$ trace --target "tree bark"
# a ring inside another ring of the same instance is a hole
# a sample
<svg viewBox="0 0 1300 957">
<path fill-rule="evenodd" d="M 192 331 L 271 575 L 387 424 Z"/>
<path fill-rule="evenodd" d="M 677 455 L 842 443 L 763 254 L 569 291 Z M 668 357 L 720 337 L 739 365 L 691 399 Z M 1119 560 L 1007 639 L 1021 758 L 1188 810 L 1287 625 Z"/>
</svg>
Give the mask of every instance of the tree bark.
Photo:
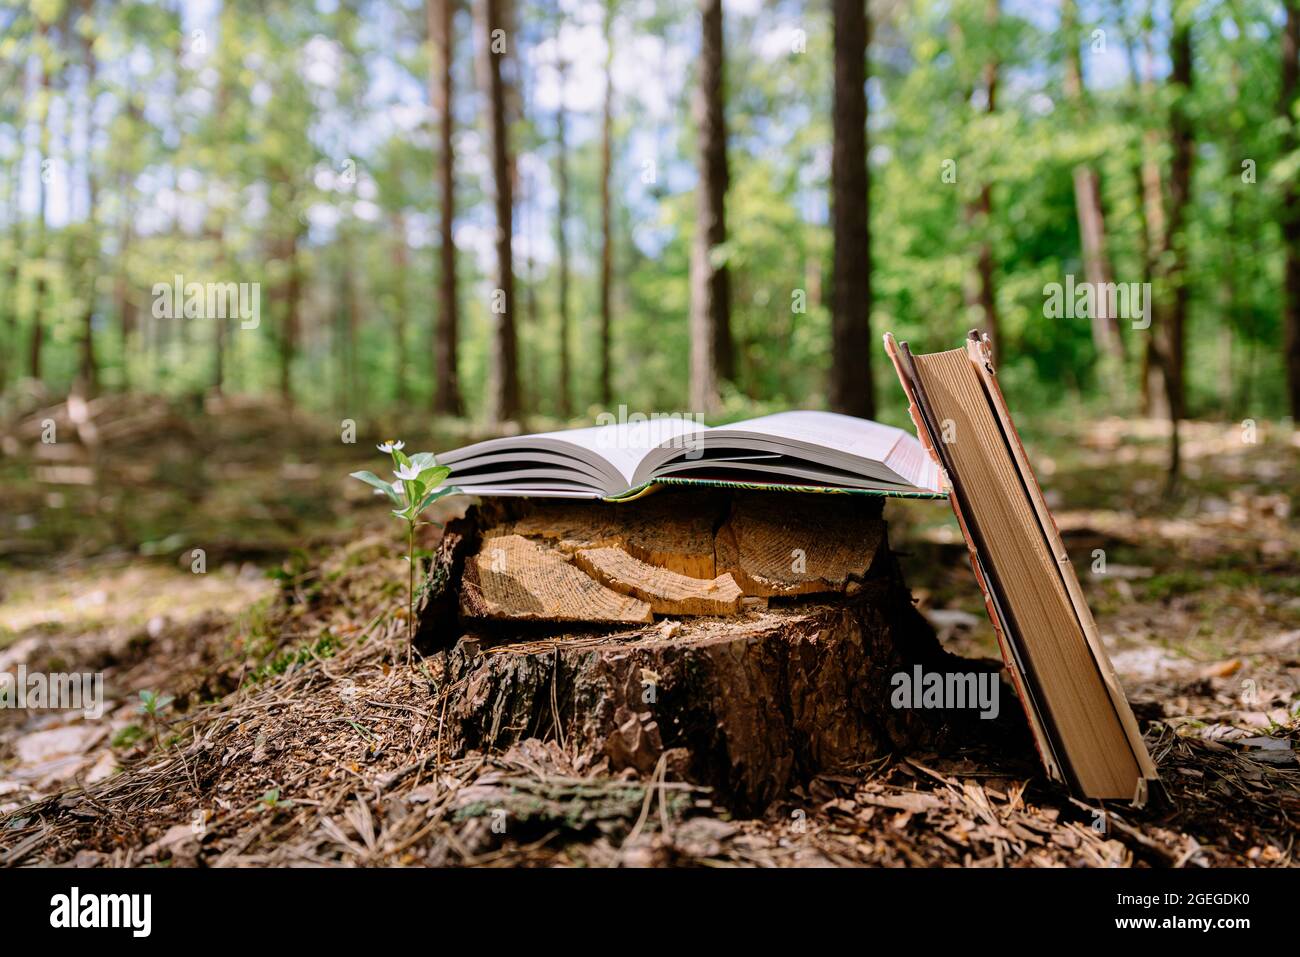
<svg viewBox="0 0 1300 957">
<path fill-rule="evenodd" d="M 701 52 L 692 105 L 697 134 L 696 223 L 690 270 L 691 296 L 690 319 L 690 400 L 693 412 L 714 412 L 720 407 L 720 382 L 731 378 L 734 360 L 730 326 L 730 289 L 727 265 L 715 261 L 719 248 L 726 240 L 725 200 L 729 182 L 725 119 L 723 14 L 721 0 L 698 0 L 702 32 Z"/>
<path fill-rule="evenodd" d="M 120 247 L 116 258 L 115 289 L 116 312 L 119 324 L 119 345 L 121 368 L 120 388 L 123 393 L 131 390 L 130 360 L 132 352 L 132 337 L 136 329 L 135 303 L 132 298 L 128 262 L 133 242 L 134 191 L 133 170 L 128 167 L 129 159 L 121 156 L 117 168 L 117 181 L 122 200 L 122 216 L 120 224 Z M 141 120 L 140 109 L 136 101 L 134 90 L 128 78 L 123 96 L 123 110 L 133 129 Z"/>
<path fill-rule="evenodd" d="M 1141 207 L 1145 226 L 1146 257 L 1144 281 L 1154 283 L 1158 258 L 1166 240 L 1166 221 L 1163 176 L 1156 158 L 1161 138 L 1155 127 L 1147 126 L 1143 137 L 1140 182 Z M 1164 417 L 1169 414 L 1162 347 L 1157 329 L 1153 328 L 1146 332 L 1141 372 L 1142 412 L 1149 417 Z M 1151 71 L 1152 53 L 1149 34 L 1144 33 L 1142 41 L 1146 60 L 1140 84 L 1141 102 L 1150 103 L 1155 88 Z M 1135 83 L 1137 79 L 1136 63 L 1132 67 Z"/>
<path fill-rule="evenodd" d="M 1100 356 L 1109 358 L 1117 366 L 1124 360 L 1124 345 L 1117 318 L 1111 314 L 1109 297 L 1100 293 L 1113 279 L 1106 243 L 1105 222 L 1099 174 L 1090 164 L 1081 163 L 1072 171 L 1085 278 L 1096 293 L 1091 324 L 1093 342 Z M 1062 10 L 1062 31 L 1068 42 L 1065 67 L 1065 89 L 1080 123 L 1087 124 L 1089 111 L 1084 84 L 1076 2 L 1065 0 Z"/>
<path fill-rule="evenodd" d="M 115 280 L 115 297 L 119 328 L 119 345 L 121 368 L 120 390 L 128 393 L 131 388 L 130 361 L 132 333 L 135 325 L 134 306 L 131 298 L 127 268 L 127 260 L 132 244 L 132 224 L 133 206 L 129 174 L 119 176 L 123 208 L 120 232 L 120 245 Z"/>
<path fill-rule="evenodd" d="M 605 91 L 602 120 L 601 145 L 601 185 L 600 192 L 602 241 L 600 275 L 600 326 L 599 339 L 600 361 L 598 389 L 601 404 L 607 408 L 612 404 L 611 377 L 612 280 L 613 274 L 613 248 L 611 192 L 612 156 L 613 94 L 612 63 L 613 57 L 613 0 L 606 0 L 604 29 L 606 48 L 605 73 Z"/>
<path fill-rule="evenodd" d="M 1293 174 L 1285 190 L 1281 214 L 1281 223 L 1285 250 L 1283 315 L 1284 349 L 1289 407 L 1293 419 L 1300 422 L 1300 180 Z M 1296 150 L 1298 140 L 1294 112 L 1300 81 L 1300 4 L 1295 0 L 1285 0 L 1286 21 L 1282 36 L 1280 116 L 1284 125 L 1283 154 Z"/>
<path fill-rule="evenodd" d="M 1180 467 L 1179 423 L 1185 414 L 1184 358 L 1185 352 L 1185 330 L 1189 297 L 1185 227 L 1190 200 L 1194 139 L 1187 103 L 1193 84 L 1191 26 L 1189 19 L 1180 18 L 1175 21 L 1170 50 L 1171 68 L 1170 80 L 1175 97 L 1170 116 L 1170 138 L 1172 150 L 1169 183 L 1169 212 L 1160 279 L 1165 289 L 1161 321 L 1157 326 L 1171 429 L 1168 474 L 1171 483 L 1176 480 Z"/>
<path fill-rule="evenodd" d="M 229 329 L 229 319 L 219 319 L 215 320 L 212 384 L 213 393 L 220 395 L 224 392 L 227 370 L 227 360 Z M 225 218 L 223 213 L 217 228 L 214 233 L 214 239 L 219 251 L 217 260 L 223 276 L 228 261 L 225 249 Z"/>
<path fill-rule="evenodd" d="M 349 200 L 340 232 L 344 262 L 341 270 L 343 282 L 345 331 L 344 368 L 347 392 L 346 403 L 349 409 L 365 408 L 367 391 L 365 378 L 360 371 L 359 343 L 361 319 L 360 298 L 360 287 L 361 279 L 356 265 L 349 222 L 352 218 L 353 202 Z"/>
<path fill-rule="evenodd" d="M 542 383 L 540 350 L 537 346 L 539 331 L 538 315 L 535 225 L 537 189 L 532 177 L 520 175 L 519 180 L 520 190 L 517 198 L 521 209 L 521 228 L 525 239 L 526 249 L 522 287 L 523 308 L 520 336 L 531 345 L 523 350 L 524 362 L 521 398 L 525 408 L 536 410 L 540 408 L 541 396 L 546 390 Z M 534 88 L 527 84 L 527 75 L 520 73 L 521 97 L 520 110 L 523 117 L 532 116 Z"/>
<path fill-rule="evenodd" d="M 453 82 L 453 19 L 455 0 L 426 0 L 425 8 L 429 35 L 434 49 L 430 67 L 430 100 L 439 115 L 439 187 L 441 192 L 438 308 L 434 334 L 434 413 L 459 416 L 464 412 L 458 377 L 458 349 L 459 321 L 454 231 L 455 205 Z"/>
<path fill-rule="evenodd" d="M 875 415 L 871 358 L 873 353 L 870 329 L 871 293 L 870 211 L 867 133 L 866 66 L 870 29 L 865 0 L 833 0 L 834 70 L 833 109 L 832 197 L 831 208 L 833 233 L 832 330 L 829 400 L 831 410 L 870 419 Z"/>
<path fill-rule="evenodd" d="M 3 354 L 0 358 L 0 395 L 7 389 L 11 358 L 18 355 L 19 324 L 17 306 L 17 297 L 23 248 L 21 205 L 19 186 L 19 176 L 26 150 L 20 146 L 16 156 L 6 175 L 11 231 L 11 243 L 12 255 L 6 266 L 6 281 L 4 289 L 4 325 Z"/>
<path fill-rule="evenodd" d="M 301 293 L 301 279 L 298 258 L 298 245 L 300 238 L 300 228 L 295 220 L 294 228 L 284 241 L 283 256 L 288 270 L 283 289 L 282 300 L 282 324 L 279 355 L 279 392 L 285 406 L 292 407 L 294 402 L 292 374 L 292 366 L 297 353 L 299 333 L 299 304 Z"/>
<path fill-rule="evenodd" d="M 408 329 L 406 279 L 408 265 L 406 223 L 402 209 L 396 209 L 391 214 L 393 237 L 392 255 L 394 274 L 393 300 L 394 306 L 394 333 L 397 351 L 395 375 L 395 399 L 399 405 L 405 406 L 409 398 L 408 377 Z"/>
<path fill-rule="evenodd" d="M 235 67 L 227 56 L 220 59 L 215 121 L 219 138 L 225 140 L 228 135 L 226 118 L 229 114 Z M 216 396 L 223 394 L 227 372 L 228 320 L 220 319 L 214 322 L 213 361 L 211 387 Z M 219 276 L 224 277 L 228 263 L 226 244 L 227 210 L 222 199 L 218 207 L 210 233 L 217 250 L 216 260 Z M 232 1 L 228 0 L 222 4 L 218 17 L 223 44 L 231 44 L 236 26 L 237 12 Z M 233 165 L 222 158 L 218 163 L 218 175 L 229 184 Z"/>
<path fill-rule="evenodd" d="M 435 554 L 419 614 L 419 635 L 449 692 L 445 724 L 449 754 L 500 750 L 528 737 L 553 738 L 583 762 L 607 761 L 611 769 L 650 774 L 663 765 L 675 777 L 713 786 L 723 804 L 752 813 L 815 774 L 844 770 L 899 749 L 943 747 L 978 729 L 1010 734 L 1027 756 L 1033 753 L 1016 708 L 1004 708 L 1001 722 L 980 721 L 972 711 L 929 712 L 891 706 L 895 675 L 914 671 L 998 672 L 999 663 L 958 659 L 945 653 L 912 602 L 887 543 L 879 499 L 837 504 L 775 493 L 697 494 L 668 492 L 617 509 L 574 503 L 490 503 L 449 524 Z M 755 585 L 790 585 L 771 599 L 753 597 Z M 807 568 L 790 567 L 789 554 L 806 547 Z"/>
<path fill-rule="evenodd" d="M 1242 306 L 1241 289 L 1250 285 L 1253 255 L 1239 256 L 1239 248 L 1250 245 L 1241 235 L 1242 150 L 1237 128 L 1230 126 L 1226 132 L 1223 153 L 1227 190 L 1227 217 L 1223 233 L 1223 266 L 1221 273 L 1224 321 L 1220 327 L 1221 343 L 1220 354 L 1222 365 L 1218 375 L 1221 413 L 1229 417 L 1244 415 L 1239 398 L 1250 393 L 1248 364 L 1240 363 L 1240 339 L 1247 328 L 1247 355 L 1254 340 L 1252 310 Z M 1243 72 L 1239 61 L 1232 63 L 1228 71 L 1228 99 L 1234 103 L 1240 95 L 1243 85 Z"/>
<path fill-rule="evenodd" d="M 558 412 L 561 418 L 568 418 L 572 415 L 570 388 L 571 382 L 569 291 L 569 252 L 567 232 L 569 209 L 569 183 L 566 126 L 567 121 L 564 94 L 567 77 L 567 65 L 562 58 L 557 63 L 559 87 L 559 101 L 556 117 L 557 164 L 557 221 L 556 226 L 558 265 L 558 307 L 559 377 L 557 393 Z"/>
<path fill-rule="evenodd" d="M 50 72 L 46 57 L 50 55 L 48 27 L 41 20 L 38 30 L 41 40 L 38 72 L 41 101 L 38 116 L 39 129 L 38 138 L 41 165 L 38 171 L 37 194 L 37 270 L 35 284 L 31 335 L 29 340 L 28 373 L 35 380 L 41 379 L 44 332 L 44 307 L 47 287 L 46 272 L 48 265 L 45 261 L 48 251 L 46 219 L 47 192 L 45 179 L 46 171 L 45 164 L 50 161 L 49 103 L 50 99 Z"/>
<path fill-rule="evenodd" d="M 95 133 L 95 109 L 97 63 L 93 48 L 93 37 L 88 35 L 82 38 L 83 57 L 86 70 L 86 108 L 84 120 L 87 141 L 86 156 L 88 213 L 87 222 L 87 246 L 82 267 L 85 274 L 86 300 L 82 314 L 78 386 L 82 396 L 92 396 L 98 392 L 99 377 L 94 338 L 94 320 L 97 291 L 99 239 L 98 230 L 98 177 L 93 148 Z M 83 9 L 86 17 L 94 19 L 93 0 L 84 0 Z"/>
<path fill-rule="evenodd" d="M 517 342 L 514 318 L 514 277 L 512 259 L 512 193 L 509 133 L 506 111 L 508 95 L 502 65 L 508 54 L 508 44 L 513 41 L 504 27 L 503 4 L 509 0 L 479 0 L 481 45 L 490 116 L 490 153 L 493 171 L 496 230 L 496 265 L 495 286 L 488 312 L 493 325 L 487 403 L 489 420 L 497 423 L 517 419 L 521 413 L 517 361 Z"/>
<path fill-rule="evenodd" d="M 995 268 L 992 244 L 989 234 L 992 224 L 993 205 L 990 185 L 986 180 L 981 188 L 979 196 L 968 210 L 968 219 L 980 234 L 976 251 L 975 285 L 969 299 L 970 304 L 978 306 L 982 315 L 984 330 L 988 335 L 995 357 L 1000 354 L 1001 344 L 1000 326 L 997 308 Z M 998 77 L 1000 66 L 996 55 L 991 55 L 983 70 L 983 85 L 986 95 L 985 113 L 995 113 Z M 986 22 L 991 36 L 995 32 L 1000 15 L 999 0 L 988 0 L 986 8 Z"/>
</svg>

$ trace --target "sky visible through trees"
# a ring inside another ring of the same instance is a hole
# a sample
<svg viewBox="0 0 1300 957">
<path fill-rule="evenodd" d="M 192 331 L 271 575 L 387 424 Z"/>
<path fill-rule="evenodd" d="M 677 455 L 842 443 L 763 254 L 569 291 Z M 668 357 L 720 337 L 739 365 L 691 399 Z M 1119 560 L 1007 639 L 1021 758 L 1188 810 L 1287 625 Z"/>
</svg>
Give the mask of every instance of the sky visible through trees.
<svg viewBox="0 0 1300 957">
<path fill-rule="evenodd" d="M 1300 15 L 1289 1 L 842 2 L 768 0 L 323 0 L 313 3 L 41 1 L 0 8 L 0 390 L 21 396 L 114 391 L 275 394 L 301 408 L 353 415 L 400 406 L 494 420 L 586 420 L 611 405 L 729 415 L 791 407 L 832 407 L 901 422 L 902 409 L 878 343 L 887 329 L 923 351 L 953 347 L 972 326 L 995 334 L 1006 393 L 1023 408 L 1268 419 L 1300 413 L 1300 151 L 1295 133 Z M 242 300 L 232 290 L 252 295 L 257 314 L 233 315 Z"/>
</svg>

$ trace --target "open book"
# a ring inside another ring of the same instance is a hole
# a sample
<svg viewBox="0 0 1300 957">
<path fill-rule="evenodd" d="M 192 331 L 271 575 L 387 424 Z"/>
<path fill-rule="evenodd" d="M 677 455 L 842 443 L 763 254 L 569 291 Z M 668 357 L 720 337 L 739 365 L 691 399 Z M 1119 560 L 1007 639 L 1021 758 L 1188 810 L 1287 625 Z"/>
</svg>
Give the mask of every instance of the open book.
<svg viewBox="0 0 1300 957">
<path fill-rule="evenodd" d="M 658 484 L 764 487 L 788 490 L 912 497 L 943 497 L 939 469 L 915 437 L 902 430 L 871 421 L 828 412 L 798 411 L 780 413 L 709 429 L 690 418 L 671 415 L 586 428 L 494 439 L 437 455 L 438 463 L 452 468 L 451 482 L 471 494 L 627 500 Z"/>
<path fill-rule="evenodd" d="M 963 348 L 918 356 L 886 334 L 885 343 L 910 403 L 909 411 L 923 442 L 947 475 L 951 504 L 963 532 L 1008 671 L 1026 711 L 1033 736 L 1049 776 L 1088 798 L 1145 800 L 1148 782 L 1157 777 L 1125 695 L 1116 677 L 1058 531 L 1031 468 L 998 385 L 987 339 L 972 331 Z"/>
</svg>

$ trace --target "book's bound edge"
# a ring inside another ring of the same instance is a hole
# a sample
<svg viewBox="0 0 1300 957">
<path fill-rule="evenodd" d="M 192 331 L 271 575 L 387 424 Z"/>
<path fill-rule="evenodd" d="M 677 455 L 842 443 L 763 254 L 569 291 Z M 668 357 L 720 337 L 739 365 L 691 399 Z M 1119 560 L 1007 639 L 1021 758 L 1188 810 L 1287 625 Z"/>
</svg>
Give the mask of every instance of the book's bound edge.
<svg viewBox="0 0 1300 957">
<path fill-rule="evenodd" d="M 854 489 L 850 488 L 733 481 L 725 480 L 661 477 L 624 492 L 602 498 L 605 502 L 627 502 L 643 497 L 663 486 L 681 486 L 738 489 L 790 493 L 839 495 L 932 500 L 941 500 L 948 496 L 946 492 L 870 489 Z"/>
<path fill-rule="evenodd" d="M 967 340 L 967 351 L 1007 437 L 1013 458 L 1029 496 L 1047 543 L 1055 559 L 1069 598 L 1103 682 L 1106 687 L 1132 750 L 1142 778 L 1133 800 L 1136 807 L 1144 803 L 1147 791 L 1145 782 L 1158 780 L 1158 773 L 1143 740 L 1134 715 L 1107 653 L 1053 516 L 1046 502 L 1000 389 L 992 362 L 991 347 L 987 338 L 972 330 Z"/>
<path fill-rule="evenodd" d="M 914 372 L 905 367 L 905 358 L 892 333 L 885 333 L 884 338 L 885 347 L 908 401 L 908 410 L 919 439 L 938 467 L 945 485 L 949 490 L 949 501 L 967 545 L 972 569 L 984 599 L 986 611 L 993 626 L 1000 652 L 1026 716 L 1037 751 L 1049 779 L 1063 783 L 1068 783 L 1030 689 L 1017 653 L 1009 637 L 1011 630 L 1003 612 L 991 588 L 975 538 L 971 532 L 946 466 L 934 443 L 936 424 L 929 423 L 922 410 L 913 381 Z"/>
</svg>

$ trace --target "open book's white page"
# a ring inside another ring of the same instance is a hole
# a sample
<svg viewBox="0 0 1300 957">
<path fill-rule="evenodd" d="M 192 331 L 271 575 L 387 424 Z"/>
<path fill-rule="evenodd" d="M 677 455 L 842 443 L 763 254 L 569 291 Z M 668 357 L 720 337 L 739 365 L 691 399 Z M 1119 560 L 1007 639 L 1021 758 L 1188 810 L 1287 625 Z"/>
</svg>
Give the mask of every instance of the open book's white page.
<svg viewBox="0 0 1300 957">
<path fill-rule="evenodd" d="M 497 494 L 531 494 L 538 487 L 526 481 L 534 476 L 522 474 L 535 464 L 539 453 L 547 454 L 548 478 L 559 478 L 564 456 L 573 460 L 571 479 L 575 486 L 606 495 L 616 494 L 629 488 L 638 465 L 649 450 L 683 443 L 689 435 L 705 428 L 692 420 L 668 415 L 644 420 L 529 435 L 493 439 L 439 455 L 438 462 L 454 469 L 451 481 L 467 491 Z"/>
<path fill-rule="evenodd" d="M 815 411 L 792 411 L 779 413 L 729 424 L 710 432 L 758 433 L 847 454 L 871 462 L 885 462 L 900 438 L 908 435 L 901 430 L 872 421 L 829 412 Z"/>
<path fill-rule="evenodd" d="M 938 470 L 915 438 L 899 429 L 866 420 L 826 412 L 804 411 L 775 414 L 711 429 L 677 415 L 585 428 L 494 439 L 439 455 L 439 461 L 453 469 L 451 481 L 468 492 L 498 495 L 558 495 L 572 497 L 616 496 L 661 477 L 675 477 L 900 491 L 940 489 Z"/>
<path fill-rule="evenodd" d="M 665 446 L 645 455 L 633 481 L 636 485 L 669 472 L 683 472 L 683 463 L 699 462 L 688 470 L 702 474 L 722 454 L 733 454 L 739 449 L 782 456 L 784 460 L 776 469 L 733 465 L 737 472 L 777 471 L 798 480 L 801 470 L 811 481 L 825 481 L 818 466 L 828 467 L 870 480 L 865 484 L 871 487 L 907 487 L 935 491 L 939 490 L 939 475 L 917 440 L 905 431 L 868 420 L 828 412 L 801 411 L 779 413 L 714 428 L 694 436 L 686 452 Z M 712 471 L 721 476 L 720 467 Z"/>
</svg>

